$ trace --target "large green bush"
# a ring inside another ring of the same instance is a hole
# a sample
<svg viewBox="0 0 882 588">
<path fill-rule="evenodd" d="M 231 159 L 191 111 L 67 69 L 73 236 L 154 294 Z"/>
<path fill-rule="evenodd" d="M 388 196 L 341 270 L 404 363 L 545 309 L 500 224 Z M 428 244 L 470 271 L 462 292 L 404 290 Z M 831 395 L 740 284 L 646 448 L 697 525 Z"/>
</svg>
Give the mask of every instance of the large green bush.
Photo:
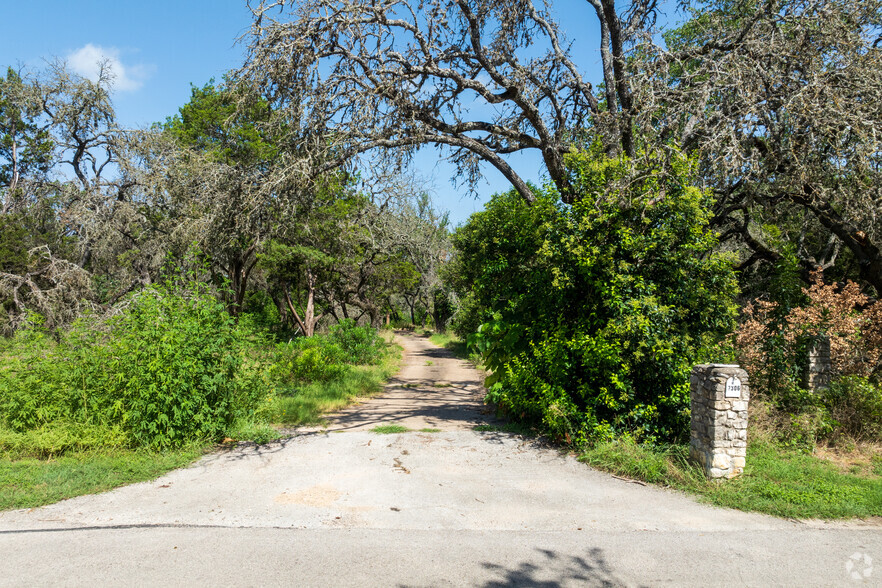
<svg viewBox="0 0 882 588">
<path fill-rule="evenodd" d="M 666 164 L 659 158 L 644 157 L 639 165 L 624 159 L 607 159 L 594 150 L 569 156 L 572 188 L 579 200 L 571 206 L 563 204 L 554 192 L 538 193 L 538 201 L 530 207 L 513 193 L 497 196 L 454 235 L 456 257 L 447 275 L 459 294 L 468 301 L 468 314 L 460 310 L 457 325 L 482 324 L 471 338 L 491 370 L 490 399 L 517 418 L 532 421 L 563 441 L 579 442 L 628 434 L 643 440 L 679 440 L 688 433 L 688 377 L 692 366 L 718 338 L 734 327 L 736 284 L 729 259 L 714 253 L 716 237 L 708 228 L 710 196 L 692 185 L 692 165 L 683 158 Z"/>
<path fill-rule="evenodd" d="M 110 431 L 123 430 L 130 444 L 154 447 L 176 447 L 193 440 L 219 439 L 237 419 L 250 418 L 269 389 L 267 372 L 259 362 L 249 359 L 249 349 L 261 342 L 258 335 L 235 323 L 220 303 L 196 284 L 188 294 L 179 294 L 164 286 L 150 287 L 134 296 L 125 310 L 98 329 L 97 321 L 81 321 L 55 345 L 36 330 L 20 334 L 13 351 L 14 362 L 0 373 L 0 405 L 2 425 L 19 433 L 63 422 L 105 427 Z"/>
<path fill-rule="evenodd" d="M 330 329 L 330 340 L 341 348 L 346 355 L 346 362 L 354 364 L 377 364 L 381 358 L 384 345 L 378 334 L 377 330 L 367 326 L 358 326 L 353 319 L 345 319 Z"/>
</svg>

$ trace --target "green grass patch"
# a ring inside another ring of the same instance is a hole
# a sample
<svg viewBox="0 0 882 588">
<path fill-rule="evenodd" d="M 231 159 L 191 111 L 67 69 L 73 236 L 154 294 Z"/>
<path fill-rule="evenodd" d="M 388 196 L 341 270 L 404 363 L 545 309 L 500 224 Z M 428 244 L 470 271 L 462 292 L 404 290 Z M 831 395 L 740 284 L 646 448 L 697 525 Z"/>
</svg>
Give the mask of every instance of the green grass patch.
<svg viewBox="0 0 882 588">
<path fill-rule="evenodd" d="M 391 347 L 378 365 L 356 366 L 343 366 L 338 375 L 332 380 L 306 383 L 283 392 L 274 400 L 275 406 L 272 421 L 282 425 L 293 425 L 316 424 L 321 422 L 323 414 L 339 410 L 352 403 L 356 398 L 368 396 L 381 392 L 387 379 L 397 372 L 400 362 L 400 347 Z"/>
<path fill-rule="evenodd" d="M 433 428 L 423 428 L 418 430 L 420 431 L 418 432 L 429 433 L 437 433 L 441 432 L 441 429 Z"/>
<path fill-rule="evenodd" d="M 188 465 L 204 454 L 206 446 L 194 445 L 189 447 L 159 452 L 124 450 L 117 450 L 102 452 L 70 452 L 57 458 L 46 460 L 32 458 L 18 459 L 0 456 L 0 510 L 37 507 L 80 495 L 106 491 L 122 485 L 151 480 L 171 470 Z"/>
<path fill-rule="evenodd" d="M 882 477 L 874 474 L 863 476 L 842 472 L 833 464 L 797 450 L 784 448 L 768 441 L 753 441 L 749 447 L 745 472 L 740 478 L 724 481 L 708 481 L 701 469 L 688 460 L 688 446 L 651 447 L 638 445 L 631 441 L 617 441 L 597 445 L 583 453 L 581 459 L 593 467 L 638 480 L 674 488 L 698 495 L 702 500 L 714 505 L 790 518 L 816 518 L 825 519 L 882 516 Z"/>
<path fill-rule="evenodd" d="M 394 434 L 410 432 L 412 430 L 402 425 L 380 425 L 374 428 L 370 431 L 377 434 Z"/>
</svg>

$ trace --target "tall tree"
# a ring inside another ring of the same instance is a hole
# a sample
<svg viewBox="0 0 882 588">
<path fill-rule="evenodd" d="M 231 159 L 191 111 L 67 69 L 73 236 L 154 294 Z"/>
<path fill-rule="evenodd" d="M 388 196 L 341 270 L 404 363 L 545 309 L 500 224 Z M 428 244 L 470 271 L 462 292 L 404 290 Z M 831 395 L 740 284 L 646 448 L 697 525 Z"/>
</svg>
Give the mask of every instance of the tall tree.
<svg viewBox="0 0 882 588">
<path fill-rule="evenodd" d="M 38 123 L 41 112 L 39 99 L 33 84 L 23 80 L 20 73 L 10 67 L 7 71 L 6 78 L 0 78 L 0 193 L 3 197 L 0 201 L 0 214 L 6 214 L 13 211 L 20 195 L 25 191 L 19 186 L 23 180 L 42 178 L 48 172 L 52 159 L 53 145 L 48 132 Z"/>
<path fill-rule="evenodd" d="M 538 7 L 530 0 L 382 0 L 313 0 L 297 1 L 262 1 L 256 9 L 248 58 L 240 77 L 303 128 L 321 129 L 334 143 L 308 143 L 310 150 L 332 148 L 336 156 L 327 162 L 330 167 L 356 154 L 377 148 L 391 149 L 405 158 L 426 143 L 445 147 L 460 176 L 473 186 L 480 177 L 479 164 L 486 161 L 500 171 L 526 201 L 533 201 L 535 195 L 504 156 L 526 150 L 539 150 L 549 175 L 567 201 L 572 198 L 563 157 L 585 131 L 601 138 L 608 154 L 635 154 L 633 121 L 636 108 L 627 67 L 627 49 L 632 38 L 655 18 L 655 0 L 636 0 L 625 14 L 618 14 L 613 0 L 589 0 L 600 25 L 605 94 L 600 100 L 569 52 L 569 45 L 546 4 Z"/>
<path fill-rule="evenodd" d="M 165 122 L 164 129 L 184 150 L 180 172 L 170 188 L 178 194 L 181 205 L 191 207 L 189 213 L 199 225 L 199 241 L 213 268 L 220 271 L 229 282 L 231 293 L 227 306 L 233 315 L 241 312 L 250 277 L 256 265 L 259 247 L 269 236 L 272 225 L 271 208 L 275 194 L 267 191 L 265 184 L 266 176 L 277 153 L 276 145 L 264 126 L 272 114 L 266 101 L 256 100 L 245 110 L 237 110 L 237 98 L 229 88 L 219 87 L 210 82 L 201 88 L 193 87 L 190 101 L 179 109 L 179 113 Z"/>
</svg>

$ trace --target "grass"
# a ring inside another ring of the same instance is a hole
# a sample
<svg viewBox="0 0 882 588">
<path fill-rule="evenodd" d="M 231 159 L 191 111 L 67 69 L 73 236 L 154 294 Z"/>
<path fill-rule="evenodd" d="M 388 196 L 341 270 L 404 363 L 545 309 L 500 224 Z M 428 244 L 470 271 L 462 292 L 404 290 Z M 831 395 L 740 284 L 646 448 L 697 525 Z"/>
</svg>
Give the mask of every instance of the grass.
<svg viewBox="0 0 882 588">
<path fill-rule="evenodd" d="M 409 432 L 412 430 L 402 425 L 380 425 L 374 428 L 370 431 L 377 434 L 396 434 Z"/>
<path fill-rule="evenodd" d="M 101 492 L 123 485 L 151 480 L 171 470 L 188 465 L 204 454 L 206 446 L 194 446 L 183 449 L 158 453 L 129 450 L 115 450 L 103 452 L 74 452 L 49 460 L 31 458 L 21 459 L 0 458 L 0 510 L 37 507 L 80 495 Z"/>
<path fill-rule="evenodd" d="M 437 433 L 442 432 L 441 429 L 433 428 L 423 428 L 418 430 L 420 431 L 418 432 L 427 433 Z"/>
<path fill-rule="evenodd" d="M 400 348 L 394 347 L 395 351 L 387 354 L 378 366 L 348 366 L 339 379 L 326 382 L 314 382 L 297 387 L 291 394 L 279 396 L 274 423 L 288 426 L 321 423 L 323 414 L 341 409 L 350 404 L 357 398 L 371 395 L 381 391 L 386 380 L 397 372 L 400 361 Z"/>
<path fill-rule="evenodd" d="M 750 443 L 744 474 L 740 478 L 726 481 L 708 481 L 700 469 L 688 461 L 688 448 L 684 446 L 654 447 L 641 446 L 629 441 L 621 441 L 599 444 L 583 453 L 581 459 L 594 467 L 630 478 L 677 489 L 698 495 L 704 501 L 718 506 L 765 513 L 781 517 L 804 519 L 812 518 L 825 519 L 882 516 L 882 479 L 878 472 L 862 475 L 843 472 L 832 463 L 795 449 L 788 448 L 760 439 Z"/>
</svg>

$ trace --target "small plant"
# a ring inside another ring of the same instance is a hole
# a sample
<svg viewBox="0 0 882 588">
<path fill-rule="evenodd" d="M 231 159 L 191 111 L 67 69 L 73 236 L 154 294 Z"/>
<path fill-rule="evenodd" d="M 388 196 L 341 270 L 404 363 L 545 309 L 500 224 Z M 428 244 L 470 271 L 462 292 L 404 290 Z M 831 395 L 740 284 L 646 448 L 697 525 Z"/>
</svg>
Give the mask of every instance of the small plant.
<svg viewBox="0 0 882 588">
<path fill-rule="evenodd" d="M 429 360 L 428 359 L 425 363 L 426 366 L 431 366 L 433 365 L 433 361 Z"/>
<path fill-rule="evenodd" d="M 401 425 L 380 425 L 374 428 L 370 431 L 377 434 L 393 434 L 406 433 L 412 430 Z"/>
</svg>

